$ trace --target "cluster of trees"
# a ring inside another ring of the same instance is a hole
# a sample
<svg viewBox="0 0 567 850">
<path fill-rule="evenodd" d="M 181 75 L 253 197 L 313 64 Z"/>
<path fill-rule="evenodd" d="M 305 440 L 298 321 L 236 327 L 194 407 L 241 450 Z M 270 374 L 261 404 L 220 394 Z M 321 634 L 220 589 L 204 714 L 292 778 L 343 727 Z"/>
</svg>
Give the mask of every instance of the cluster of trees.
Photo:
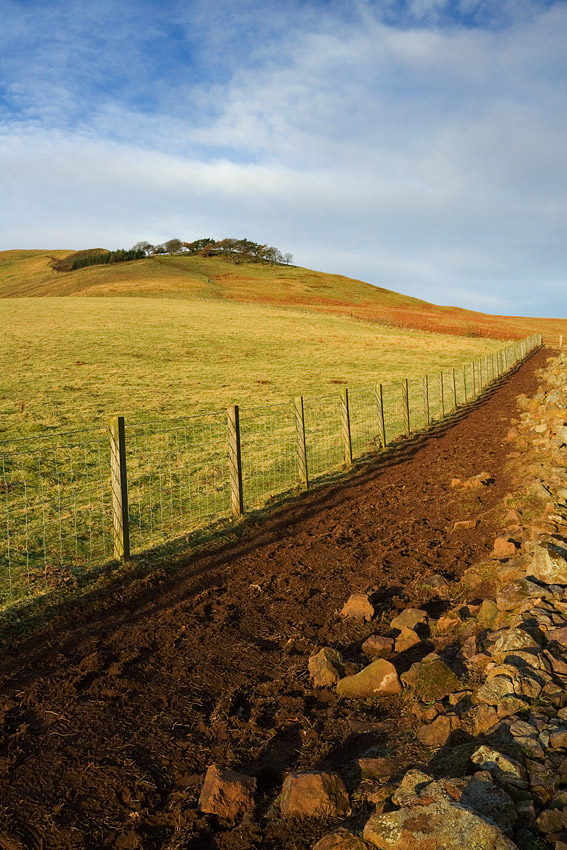
<svg viewBox="0 0 567 850">
<path fill-rule="evenodd" d="M 293 255 L 289 253 L 283 254 L 275 247 L 253 242 L 247 239 L 226 238 L 218 241 L 210 237 L 206 237 L 189 242 L 184 242 L 179 239 L 171 239 L 161 245 L 154 245 L 145 241 L 138 242 L 133 246 L 133 250 L 143 251 L 146 256 L 165 254 L 186 254 L 206 257 L 213 256 L 221 256 L 235 263 L 256 262 L 268 262 L 274 264 L 293 264 Z"/>
<path fill-rule="evenodd" d="M 146 257 L 145 251 L 133 248 L 131 249 L 123 249 L 94 254 L 87 254 L 86 256 L 76 257 L 71 264 L 71 270 L 82 268 L 88 266 L 100 264 L 113 264 L 128 261 L 142 259 Z"/>
</svg>

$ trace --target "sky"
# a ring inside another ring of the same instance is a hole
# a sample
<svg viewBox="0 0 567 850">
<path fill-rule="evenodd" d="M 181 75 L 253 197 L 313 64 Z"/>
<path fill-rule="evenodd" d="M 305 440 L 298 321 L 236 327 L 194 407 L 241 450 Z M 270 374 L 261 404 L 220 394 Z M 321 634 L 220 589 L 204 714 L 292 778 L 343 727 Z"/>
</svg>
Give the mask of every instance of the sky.
<svg viewBox="0 0 567 850">
<path fill-rule="evenodd" d="M 502 314 L 567 317 L 567 218 L 567 0 L 162 0 L 0 0 L 0 248 L 126 248 L 141 240 L 247 238 L 293 254 L 295 264 L 344 275 L 438 303 Z"/>
</svg>

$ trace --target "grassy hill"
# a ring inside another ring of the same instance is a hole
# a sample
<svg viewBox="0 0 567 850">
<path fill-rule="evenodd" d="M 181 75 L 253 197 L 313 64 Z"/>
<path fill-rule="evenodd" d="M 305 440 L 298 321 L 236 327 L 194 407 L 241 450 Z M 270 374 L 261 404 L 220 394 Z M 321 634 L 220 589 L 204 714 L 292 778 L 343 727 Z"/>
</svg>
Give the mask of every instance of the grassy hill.
<svg viewBox="0 0 567 850">
<path fill-rule="evenodd" d="M 203 299 L 297 308 L 351 317 L 362 321 L 464 336 L 479 336 L 503 339 L 521 337 L 534 332 L 542 332 L 549 341 L 556 341 L 559 334 L 567 334 L 567 320 L 495 316 L 453 307 L 442 307 L 353 279 L 292 266 L 275 266 L 256 264 L 235 265 L 221 258 L 205 258 L 185 255 L 152 257 L 144 260 L 113 265 L 93 266 L 70 272 L 55 272 L 50 264 L 52 258 L 63 259 L 70 251 L 0 251 L 0 298 L 72 296 L 76 297 L 131 296 L 176 299 Z"/>
</svg>

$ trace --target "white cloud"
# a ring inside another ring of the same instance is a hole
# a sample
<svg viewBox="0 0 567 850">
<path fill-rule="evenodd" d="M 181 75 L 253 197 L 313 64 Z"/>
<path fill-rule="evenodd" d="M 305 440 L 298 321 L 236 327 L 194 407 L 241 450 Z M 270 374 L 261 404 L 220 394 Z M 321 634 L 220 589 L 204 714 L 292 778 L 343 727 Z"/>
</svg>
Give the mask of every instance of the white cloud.
<svg viewBox="0 0 567 850">
<path fill-rule="evenodd" d="M 254 38 L 255 3 L 245 3 L 234 26 L 243 36 L 243 45 L 206 78 L 178 60 L 150 82 L 152 106 L 138 99 L 149 79 L 128 70 L 152 41 L 147 35 L 124 42 L 124 28 L 115 31 L 106 61 L 89 72 L 90 50 L 71 51 L 73 38 L 80 41 L 83 24 L 77 23 L 62 41 L 51 76 L 40 73 L 51 55 L 47 47 L 31 74 L 11 72 L 9 88 L 20 115 L 6 122 L 0 145 L 3 168 L 0 181 L 9 212 L 1 226 L 3 247 L 82 247 L 86 245 L 126 246 L 144 237 L 156 242 L 172 236 L 235 235 L 266 241 L 294 254 L 298 263 L 361 278 L 424 298 L 507 313 L 567 313 L 560 286 L 567 256 L 561 227 L 567 211 L 566 120 L 562 104 L 567 66 L 563 47 L 567 33 L 567 8 L 560 4 L 538 14 L 536 3 L 503 4 L 501 9 L 518 20 L 509 27 L 468 29 L 455 25 L 433 28 L 423 22 L 445 14 L 446 3 L 415 0 L 410 11 L 419 28 L 389 26 L 370 3 L 356 3 L 347 17 L 334 4 L 294 6 L 294 19 L 279 11 L 261 22 L 262 44 Z M 230 49 L 229 26 L 219 31 L 218 22 L 232 5 L 218 4 L 207 37 L 212 59 Z M 480 16 L 484 3 L 460 3 L 460 13 Z M 198 30 L 210 4 L 193 5 Z M 192 20 L 180 8 L 180 32 L 188 33 Z M 158 28 L 155 43 L 164 51 L 168 32 Z M 62 24 L 55 11 L 46 7 L 46 22 Z M 65 79 L 64 69 L 73 61 L 78 72 Z M 131 2 L 128 8 L 140 18 L 141 5 Z M 108 92 L 98 87 L 108 74 Z"/>
</svg>

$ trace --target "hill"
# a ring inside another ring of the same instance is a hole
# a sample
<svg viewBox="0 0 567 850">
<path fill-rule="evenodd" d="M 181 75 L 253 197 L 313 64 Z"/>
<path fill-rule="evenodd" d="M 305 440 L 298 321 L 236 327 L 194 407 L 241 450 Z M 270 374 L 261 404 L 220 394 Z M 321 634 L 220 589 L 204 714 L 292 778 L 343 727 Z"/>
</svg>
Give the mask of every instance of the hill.
<svg viewBox="0 0 567 850">
<path fill-rule="evenodd" d="M 548 341 L 556 342 L 559 334 L 567 334 L 567 320 L 496 316 L 453 307 L 439 306 L 354 279 L 293 266 L 258 264 L 236 265 L 222 258 L 181 255 L 150 257 L 146 259 L 114 265 L 91 266 L 70 272 L 56 272 L 51 265 L 52 259 L 63 260 L 72 251 L 14 250 L 0 252 L 0 298 L 73 296 L 84 297 L 132 296 L 183 299 L 207 299 L 297 308 L 352 317 L 363 321 L 444 333 L 505 339 L 521 337 L 534 332 L 542 332 Z"/>
</svg>

